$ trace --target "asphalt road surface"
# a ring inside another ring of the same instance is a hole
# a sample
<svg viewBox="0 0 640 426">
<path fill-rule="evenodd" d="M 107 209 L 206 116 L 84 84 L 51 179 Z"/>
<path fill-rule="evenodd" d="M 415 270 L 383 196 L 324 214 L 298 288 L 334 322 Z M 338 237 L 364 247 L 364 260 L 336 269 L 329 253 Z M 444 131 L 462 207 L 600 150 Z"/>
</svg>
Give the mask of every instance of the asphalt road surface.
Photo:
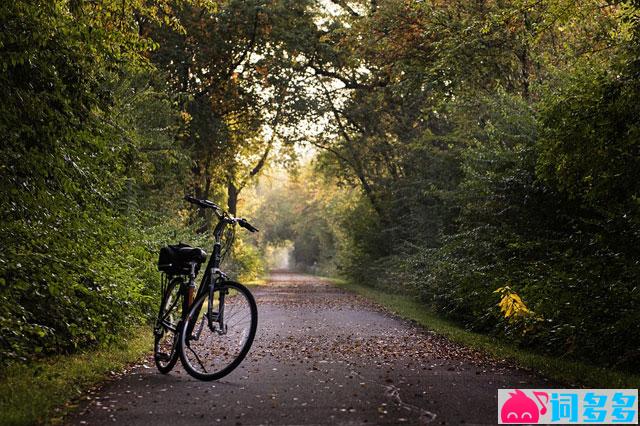
<svg viewBox="0 0 640 426">
<path fill-rule="evenodd" d="M 214 382 L 200 382 L 187 375 L 179 364 L 168 376 L 158 373 L 151 358 L 91 392 L 81 401 L 79 409 L 67 419 L 66 423 L 80 425 L 250 425 L 267 424 L 290 425 L 331 424 L 353 425 L 376 424 L 497 424 L 497 388 L 549 388 L 545 380 L 505 363 L 460 346 L 393 315 L 363 298 L 343 291 L 314 277 L 285 273 L 273 273 L 267 286 L 254 287 L 259 313 L 258 331 L 252 348 L 242 365 L 224 379 Z"/>
</svg>

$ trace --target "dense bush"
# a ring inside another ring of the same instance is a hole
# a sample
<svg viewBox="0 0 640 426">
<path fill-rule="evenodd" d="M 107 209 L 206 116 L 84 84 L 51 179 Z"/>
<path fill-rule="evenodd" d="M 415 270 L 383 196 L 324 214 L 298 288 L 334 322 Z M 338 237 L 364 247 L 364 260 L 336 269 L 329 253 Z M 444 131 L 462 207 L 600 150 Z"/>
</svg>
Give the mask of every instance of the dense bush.
<svg viewBox="0 0 640 426">
<path fill-rule="evenodd" d="M 0 342 L 0 359 L 4 362 L 37 354 L 72 350 L 91 344 L 107 341 L 128 326 L 147 317 L 153 308 L 155 292 L 154 251 L 158 242 L 144 233 L 135 190 L 154 179 L 133 178 L 155 162 L 141 156 L 137 150 L 150 145 L 147 126 L 175 127 L 177 115 L 163 105 L 171 100 L 160 92 L 150 95 L 149 85 L 154 76 L 142 66 L 143 40 L 132 39 L 127 31 L 107 32 L 101 25 L 109 25 L 105 10 L 68 11 L 58 2 L 8 2 L 1 6 L 2 23 L 0 92 L 3 100 L 0 129 L 4 139 L 0 152 L 0 168 L 2 172 L 0 238 L 4 243 L 0 256 L 0 326 L 4 330 Z M 156 112 L 154 125 L 145 116 L 152 110 Z M 139 115 L 128 116 L 125 107 L 133 107 Z M 171 135 L 158 134 L 160 140 Z"/>
<path fill-rule="evenodd" d="M 350 250 L 348 274 L 361 282 L 390 288 L 399 286 L 419 294 L 427 304 L 471 329 L 500 334 L 527 346 L 558 355 L 564 354 L 622 368 L 637 369 L 640 352 L 640 305 L 638 251 L 639 244 L 636 175 L 640 169 L 634 151 L 638 146 L 634 133 L 639 121 L 636 107 L 619 98 L 600 99 L 599 90 L 594 87 L 577 89 L 595 97 L 591 111 L 584 98 L 571 93 L 562 98 L 549 98 L 537 118 L 522 103 L 500 100 L 493 104 L 497 110 L 483 137 L 461 152 L 462 180 L 438 204 L 443 207 L 458 206 L 454 229 L 442 227 L 435 245 L 432 233 L 417 229 L 422 242 L 415 235 L 395 244 L 392 255 L 380 255 L 379 245 L 385 243 L 378 233 L 370 233 L 381 225 L 370 221 L 370 230 L 349 227 L 349 234 L 358 250 Z M 522 318 L 504 318 L 497 305 L 502 297 L 495 290 L 507 286 L 521 297 L 530 313 Z M 585 192 L 571 191 L 556 181 L 569 176 L 584 185 L 598 171 L 608 174 L 597 182 L 610 185 L 595 195 L 597 189 L 589 185 Z M 598 143 L 627 158 L 618 162 L 594 147 L 594 152 L 605 157 L 581 163 L 583 154 Z M 596 129 L 586 131 L 595 141 L 576 136 L 566 124 L 571 119 L 581 131 L 597 122 Z M 578 171 L 568 173 L 557 165 L 588 168 L 582 180 Z M 408 214 L 432 218 L 433 207 Z M 632 85 L 625 85 L 620 96 L 631 96 Z M 569 151 L 576 140 L 582 141 L 576 152 Z M 619 104 L 620 109 L 609 110 L 606 103 Z M 608 161 L 625 164 L 611 170 Z M 579 105 L 568 105 L 569 100 L 580 100 Z M 562 158 L 572 154 L 577 157 L 575 161 Z M 617 122 L 616 111 L 624 115 Z M 568 150 L 562 155 L 553 150 Z M 361 215 L 355 209 L 350 214 Z"/>
<path fill-rule="evenodd" d="M 544 7 L 531 8 L 525 3 L 460 2 L 428 2 L 423 5 L 382 7 L 365 20 L 353 20 L 344 38 L 369 38 L 362 49 L 344 51 L 338 43 L 334 49 L 349 57 L 365 58 L 373 72 L 354 83 L 335 124 L 342 136 L 326 143 L 337 166 L 328 172 L 362 189 L 362 199 L 344 212 L 342 271 L 359 282 L 419 294 L 428 306 L 472 329 L 497 334 L 538 350 L 635 370 L 640 366 L 640 308 L 638 248 L 640 244 L 640 110 L 639 11 L 637 2 L 629 1 L 595 10 L 590 4 L 544 1 Z M 567 43 L 557 45 L 558 34 Z"/>
</svg>

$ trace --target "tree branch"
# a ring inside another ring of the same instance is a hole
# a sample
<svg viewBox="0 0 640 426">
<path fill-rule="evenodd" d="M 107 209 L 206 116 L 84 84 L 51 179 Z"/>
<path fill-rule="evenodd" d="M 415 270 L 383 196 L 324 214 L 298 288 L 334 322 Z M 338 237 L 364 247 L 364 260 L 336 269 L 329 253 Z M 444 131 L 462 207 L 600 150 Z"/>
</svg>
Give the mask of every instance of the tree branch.
<svg viewBox="0 0 640 426">
<path fill-rule="evenodd" d="M 353 141 L 341 121 L 338 109 L 333 104 L 329 92 L 322 83 L 322 88 L 324 92 L 339 129 L 340 133 L 346 142 L 346 146 L 352 159 L 349 163 L 353 171 L 360 182 L 365 193 L 379 217 L 384 222 L 386 222 L 386 217 L 383 213 L 382 207 L 380 206 L 378 198 L 367 178 L 363 167 L 357 154 L 352 150 Z"/>
<path fill-rule="evenodd" d="M 227 71 L 223 76 L 221 80 L 227 81 L 233 74 L 234 70 L 245 61 L 249 54 L 254 49 L 257 34 L 258 20 L 259 11 L 257 8 L 256 10 L 252 30 L 249 42 L 246 46 L 244 50 L 236 61 L 232 60 L 230 65 Z M 217 83 L 213 83 L 206 86 L 194 95 L 195 98 L 199 98 L 207 94 L 212 87 Z"/>
<path fill-rule="evenodd" d="M 239 186 L 239 193 L 253 177 L 257 175 L 264 166 L 272 149 L 277 133 L 277 127 L 278 127 L 287 91 L 291 82 L 291 76 L 280 90 L 279 95 L 280 101 L 277 108 L 276 113 L 271 123 L 273 130 L 271 137 L 263 154 L 257 163 L 249 173 L 246 179 L 244 179 Z"/>
<path fill-rule="evenodd" d="M 306 67 L 310 68 L 314 71 L 316 75 L 333 78 L 343 83 L 346 89 L 368 89 L 370 90 L 375 88 L 386 87 L 389 83 L 388 78 L 374 82 L 375 83 L 369 84 L 361 83 L 357 81 L 345 77 L 337 72 L 325 69 L 318 65 L 311 62 L 306 62 Z"/>
<path fill-rule="evenodd" d="M 331 2 L 332 3 L 339 6 L 345 10 L 353 17 L 359 18 L 361 16 L 356 12 L 348 5 L 346 1 L 342 0 L 330 0 Z"/>
</svg>

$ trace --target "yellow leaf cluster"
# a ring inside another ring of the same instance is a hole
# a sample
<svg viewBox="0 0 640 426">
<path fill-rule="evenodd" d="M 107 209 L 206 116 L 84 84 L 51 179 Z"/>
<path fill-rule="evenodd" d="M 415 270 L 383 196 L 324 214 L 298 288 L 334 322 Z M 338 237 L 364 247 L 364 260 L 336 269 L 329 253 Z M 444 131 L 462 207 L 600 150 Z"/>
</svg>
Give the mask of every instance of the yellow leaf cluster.
<svg viewBox="0 0 640 426">
<path fill-rule="evenodd" d="M 532 315 L 533 313 L 522 300 L 520 296 L 509 287 L 505 286 L 506 287 L 501 287 L 493 292 L 501 294 L 501 299 L 498 305 L 505 318 L 512 319 L 519 318 Z"/>
</svg>

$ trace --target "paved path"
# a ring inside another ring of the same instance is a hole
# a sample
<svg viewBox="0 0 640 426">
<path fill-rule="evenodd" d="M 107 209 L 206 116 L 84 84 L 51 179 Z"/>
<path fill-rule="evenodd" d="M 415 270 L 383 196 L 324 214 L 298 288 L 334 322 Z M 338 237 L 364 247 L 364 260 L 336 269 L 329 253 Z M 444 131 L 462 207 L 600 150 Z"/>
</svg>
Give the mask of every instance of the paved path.
<svg viewBox="0 0 640 426">
<path fill-rule="evenodd" d="M 215 382 L 200 382 L 187 375 L 179 364 L 169 376 L 157 373 L 151 359 L 89 394 L 77 413 L 66 420 L 71 424 L 165 425 L 342 424 L 497 424 L 497 388 L 515 388 L 549 387 L 541 379 L 448 341 L 394 316 L 364 299 L 309 276 L 279 273 L 271 276 L 268 285 L 254 288 L 259 310 L 258 332 L 252 349 L 242 365 L 223 380 Z"/>
</svg>

